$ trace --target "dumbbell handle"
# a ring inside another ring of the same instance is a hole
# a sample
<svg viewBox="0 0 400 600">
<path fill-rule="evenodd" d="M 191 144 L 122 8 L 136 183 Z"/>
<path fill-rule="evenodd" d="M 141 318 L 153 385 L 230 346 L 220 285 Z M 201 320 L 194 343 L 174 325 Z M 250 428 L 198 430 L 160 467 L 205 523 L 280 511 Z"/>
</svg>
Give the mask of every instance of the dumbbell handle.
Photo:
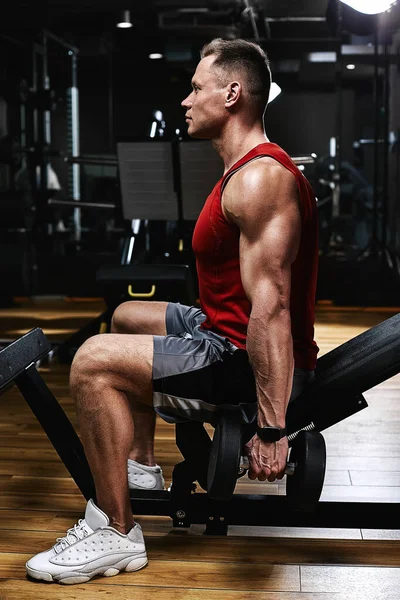
<svg viewBox="0 0 400 600">
<path fill-rule="evenodd" d="M 240 469 L 243 470 L 249 470 L 250 467 L 248 457 L 246 456 L 241 456 L 240 465 Z M 284 471 L 286 475 L 293 475 L 295 470 L 296 464 L 292 462 L 288 462 Z"/>
</svg>

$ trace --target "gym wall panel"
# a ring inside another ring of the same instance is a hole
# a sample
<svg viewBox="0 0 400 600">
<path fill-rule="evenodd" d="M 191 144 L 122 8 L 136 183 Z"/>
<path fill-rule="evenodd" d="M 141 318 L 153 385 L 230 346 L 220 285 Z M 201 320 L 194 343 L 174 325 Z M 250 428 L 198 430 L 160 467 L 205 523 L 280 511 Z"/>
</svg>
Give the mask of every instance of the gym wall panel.
<svg viewBox="0 0 400 600">
<path fill-rule="evenodd" d="M 151 141 L 145 142 L 119 143 L 117 146 L 121 187 L 123 211 L 124 218 L 128 220 L 136 219 L 163 220 L 178 220 L 178 208 L 176 194 L 174 190 L 172 156 L 172 143 Z"/>
<path fill-rule="evenodd" d="M 329 138 L 336 135 L 336 96 L 333 92 L 305 91 L 283 91 L 282 95 L 272 104 L 268 108 L 266 114 L 266 130 L 271 141 L 278 143 L 291 155 L 309 154 L 314 152 L 319 156 L 327 154 L 329 150 Z M 342 151 L 344 159 L 352 159 L 352 143 L 354 139 L 354 91 L 344 89 L 342 101 Z"/>
</svg>

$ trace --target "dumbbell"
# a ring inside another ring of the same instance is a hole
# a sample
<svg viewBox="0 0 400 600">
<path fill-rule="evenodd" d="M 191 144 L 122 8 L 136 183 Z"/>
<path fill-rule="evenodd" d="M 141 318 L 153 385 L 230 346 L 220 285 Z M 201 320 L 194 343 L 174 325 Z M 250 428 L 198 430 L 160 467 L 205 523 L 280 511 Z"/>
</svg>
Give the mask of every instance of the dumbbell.
<svg viewBox="0 0 400 600">
<path fill-rule="evenodd" d="M 286 484 L 286 495 L 289 509 L 297 511 L 310 512 L 315 509 L 322 492 L 325 474 L 326 464 L 326 450 L 325 441 L 321 433 L 314 431 L 300 431 L 293 442 L 290 457 L 290 462 L 286 464 L 285 473 L 288 476 Z M 247 457 L 241 457 L 240 468 L 244 471 L 249 470 L 249 462 Z"/>
</svg>

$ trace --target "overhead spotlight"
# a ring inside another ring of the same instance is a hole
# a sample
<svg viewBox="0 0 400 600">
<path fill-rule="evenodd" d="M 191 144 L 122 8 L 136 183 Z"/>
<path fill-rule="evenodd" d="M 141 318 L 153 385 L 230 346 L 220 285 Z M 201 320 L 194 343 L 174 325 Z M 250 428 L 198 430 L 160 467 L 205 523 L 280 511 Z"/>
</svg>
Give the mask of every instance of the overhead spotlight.
<svg viewBox="0 0 400 600">
<path fill-rule="evenodd" d="M 159 53 L 152 53 L 149 55 L 149 59 L 155 60 L 164 58 L 163 57 L 163 54 Z"/>
<path fill-rule="evenodd" d="M 130 11 L 128 10 L 124 10 L 119 13 L 119 14 L 117 22 L 117 27 L 120 28 L 131 28 L 132 26 Z"/>
<path fill-rule="evenodd" d="M 347 67 L 346 68 L 349 70 L 354 70 L 356 68 L 355 64 L 349 64 L 345 66 Z"/>
<path fill-rule="evenodd" d="M 271 83 L 271 84 L 269 96 L 268 103 L 269 104 L 273 101 L 280 95 L 282 91 L 279 85 L 278 85 L 274 82 Z"/>
<path fill-rule="evenodd" d="M 361 13 L 371 15 L 382 13 L 388 10 L 395 4 L 397 0 L 340 0 L 345 4 L 349 6 L 355 10 Z"/>
</svg>

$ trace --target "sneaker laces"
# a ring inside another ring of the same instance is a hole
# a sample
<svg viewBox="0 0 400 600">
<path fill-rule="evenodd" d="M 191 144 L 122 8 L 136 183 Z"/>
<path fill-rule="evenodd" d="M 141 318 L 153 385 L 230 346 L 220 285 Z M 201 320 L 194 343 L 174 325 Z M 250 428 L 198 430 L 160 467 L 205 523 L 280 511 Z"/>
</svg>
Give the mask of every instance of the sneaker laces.
<svg viewBox="0 0 400 600">
<path fill-rule="evenodd" d="M 67 547 L 72 545 L 78 541 L 89 535 L 87 528 L 86 530 L 87 525 L 84 519 L 80 519 L 73 527 L 67 530 L 67 535 L 63 537 L 56 539 L 56 543 L 54 546 L 54 550 L 57 554 L 61 552 Z"/>
</svg>

